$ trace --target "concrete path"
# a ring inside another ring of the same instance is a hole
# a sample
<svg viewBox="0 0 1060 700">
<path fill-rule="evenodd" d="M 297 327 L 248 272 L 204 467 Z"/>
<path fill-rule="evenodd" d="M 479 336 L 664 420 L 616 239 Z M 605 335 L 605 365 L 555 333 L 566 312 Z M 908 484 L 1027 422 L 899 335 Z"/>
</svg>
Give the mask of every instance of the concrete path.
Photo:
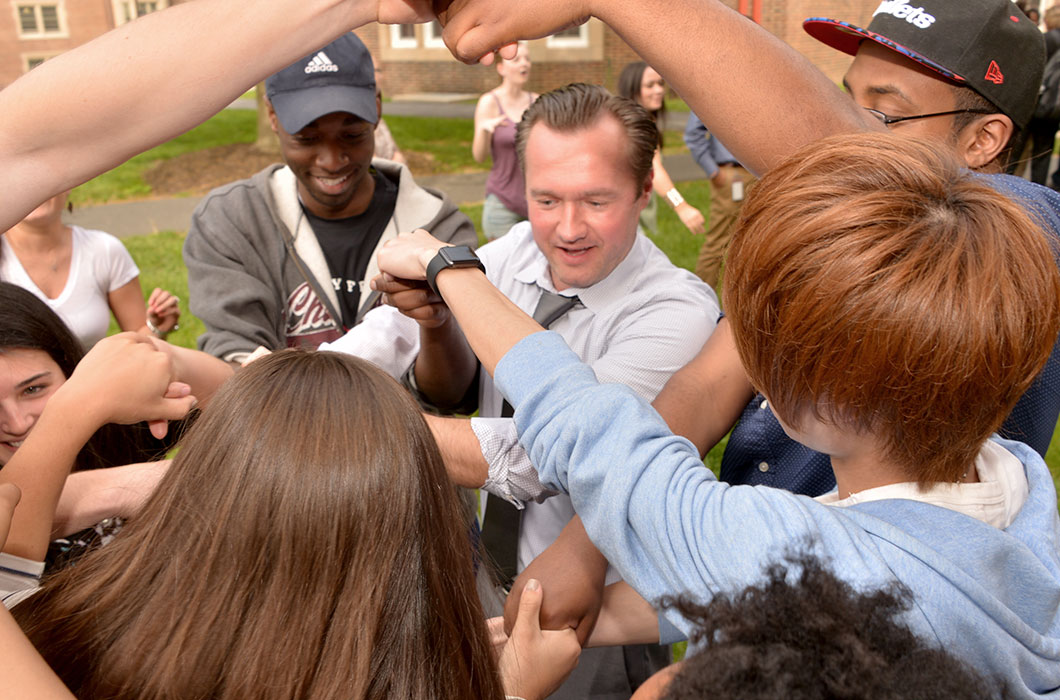
<svg viewBox="0 0 1060 700">
<path fill-rule="evenodd" d="M 72 214 L 64 217 L 67 222 L 87 228 L 102 230 L 119 237 L 152 233 L 167 230 L 186 231 L 192 214 L 199 201 L 200 197 L 183 197 L 141 200 L 78 208 Z M 417 182 L 443 191 L 457 204 L 469 204 L 480 203 L 484 197 L 486 172 L 479 173 L 426 176 L 417 178 Z M 688 153 L 664 156 L 664 163 L 671 177 L 678 182 L 705 178 L 703 172 Z"/>
</svg>

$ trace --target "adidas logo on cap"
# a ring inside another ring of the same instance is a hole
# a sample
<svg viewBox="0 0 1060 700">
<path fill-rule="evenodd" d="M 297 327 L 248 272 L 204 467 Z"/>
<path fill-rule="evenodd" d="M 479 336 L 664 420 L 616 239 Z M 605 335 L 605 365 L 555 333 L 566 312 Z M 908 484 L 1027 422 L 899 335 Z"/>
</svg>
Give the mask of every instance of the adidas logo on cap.
<svg viewBox="0 0 1060 700">
<path fill-rule="evenodd" d="M 327 55 L 322 50 L 314 56 L 304 68 L 304 72 L 308 74 L 320 72 L 335 72 L 339 71 L 339 67 L 331 61 Z"/>
<path fill-rule="evenodd" d="M 909 23 L 921 29 L 925 29 L 935 22 L 935 17 L 925 12 L 923 7 L 913 7 L 908 4 L 910 0 L 883 0 L 873 14 L 874 17 L 879 14 L 888 14 L 900 19 L 904 19 Z"/>
</svg>

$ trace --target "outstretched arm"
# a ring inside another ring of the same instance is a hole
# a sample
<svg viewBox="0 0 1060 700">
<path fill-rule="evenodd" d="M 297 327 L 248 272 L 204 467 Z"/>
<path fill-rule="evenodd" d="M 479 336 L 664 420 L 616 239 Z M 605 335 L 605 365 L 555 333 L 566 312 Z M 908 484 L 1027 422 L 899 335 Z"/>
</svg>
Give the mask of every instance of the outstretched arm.
<svg viewBox="0 0 1060 700">
<path fill-rule="evenodd" d="M 4 680 L 5 693 L 12 697 L 32 698 L 36 700 L 49 700 L 70 699 L 74 697 L 49 667 L 25 636 L 6 607 L 0 604 L 0 677 Z M 11 484 L 0 484 L 0 547 L 5 542 L 13 512 L 20 496 L 18 488 Z"/>
<path fill-rule="evenodd" d="M 761 175 L 801 146 L 833 134 L 884 128 L 846 97 L 831 80 L 792 48 L 718 0 L 540 0 L 530 3 L 504 3 L 493 0 L 455 0 L 438 13 L 444 27 L 444 39 L 457 57 L 468 62 L 499 46 L 521 39 L 542 37 L 594 15 L 610 26 L 676 90 L 708 127 L 750 171 Z"/>
<path fill-rule="evenodd" d="M 142 17 L 41 65 L 0 92 L 0 186 L 5 204 L 0 215 L 0 231 L 10 228 L 44 199 L 75 186 L 140 152 L 190 129 L 227 105 L 247 88 L 348 30 L 374 20 L 393 23 L 425 21 L 433 15 L 428 0 L 258 0 L 252 4 L 239 0 L 197 0 Z"/>
</svg>

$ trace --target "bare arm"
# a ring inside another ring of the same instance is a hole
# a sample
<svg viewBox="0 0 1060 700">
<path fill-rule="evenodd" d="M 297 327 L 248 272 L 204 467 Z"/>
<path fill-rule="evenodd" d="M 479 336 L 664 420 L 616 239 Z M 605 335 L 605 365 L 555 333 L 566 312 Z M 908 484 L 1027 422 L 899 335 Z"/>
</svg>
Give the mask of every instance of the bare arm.
<svg viewBox="0 0 1060 700">
<path fill-rule="evenodd" d="M 472 145 L 472 155 L 476 162 L 486 162 L 491 156 L 491 142 L 494 129 L 504 117 L 498 115 L 496 105 L 491 93 L 487 92 L 479 98 L 474 115 L 474 133 Z"/>
<path fill-rule="evenodd" d="M 175 345 L 157 338 L 152 334 L 147 334 L 148 338 L 157 349 L 168 354 L 171 359 L 175 380 L 189 385 L 198 401 L 197 405 L 201 407 L 206 405 L 217 390 L 234 372 L 237 365 L 227 362 L 201 351 Z"/>
<path fill-rule="evenodd" d="M 74 697 L 53 672 L 26 637 L 7 609 L 0 604 L 0 676 L 4 681 L 5 693 L 11 697 L 32 698 L 36 700 L 49 700 L 70 699 Z M 11 484 L 0 484 L 0 547 L 5 543 L 13 512 L 20 496 L 18 488 Z"/>
<path fill-rule="evenodd" d="M 542 37 L 594 15 L 610 26 L 686 100 L 691 108 L 749 170 L 760 175 L 801 146 L 831 134 L 885 128 L 860 109 L 804 57 L 759 26 L 716 0 L 541 0 L 531 3 L 499 3 L 492 0 L 455 0 L 438 15 L 443 24 L 445 41 L 460 59 L 470 61 L 499 46 L 521 39 Z"/>
<path fill-rule="evenodd" d="M 606 559 L 591 542 L 579 517 L 575 515 L 552 544 L 532 561 L 516 579 L 505 603 L 505 627 L 511 629 L 515 624 L 523 589 L 530 579 L 540 580 L 550 593 L 541 608 L 541 625 L 543 629 L 575 629 L 580 643 L 584 646 L 592 633 L 600 612 L 608 564 Z"/>
<path fill-rule="evenodd" d="M 730 430 L 753 395 L 753 389 L 746 377 L 732 338 L 731 328 L 727 320 L 723 318 L 711 336 L 695 358 L 671 377 L 653 402 L 653 406 L 660 414 L 675 434 L 683 436 L 695 444 L 702 457 Z"/>
<path fill-rule="evenodd" d="M 145 333 L 151 332 L 146 324 L 147 313 L 143 298 L 139 276 L 108 294 L 108 304 L 121 330 Z"/>
<path fill-rule="evenodd" d="M 61 537 L 81 530 L 110 517 L 130 517 L 135 515 L 170 466 L 170 459 L 154 462 L 133 464 L 104 469 L 92 469 L 71 474 L 67 479 L 56 509 L 52 537 Z"/>
<path fill-rule="evenodd" d="M 427 0 L 257 0 L 251 8 L 240 0 L 197 0 L 147 15 L 53 59 L 15 81 L 0 93 L 0 185 L 5 205 L 0 216 L 0 231 L 9 229 L 44 199 L 75 186 L 141 152 L 191 128 L 226 106 L 247 88 L 354 27 L 376 20 L 394 23 L 424 21 L 432 15 Z M 132 66 L 127 70 L 114 70 L 115 64 Z"/>
<path fill-rule="evenodd" d="M 697 235 L 705 234 L 705 219 L 700 211 L 683 199 L 675 206 L 667 194 L 673 189 L 675 189 L 675 185 L 662 163 L 661 152 L 657 149 L 653 158 L 653 177 L 652 186 L 655 194 L 662 198 L 675 212 L 689 231 Z"/>
<path fill-rule="evenodd" d="M 427 414 L 425 417 L 442 454 L 449 477 L 455 484 L 468 488 L 481 488 L 487 480 L 489 466 L 482 454 L 480 444 L 471 427 L 470 419 L 440 417 Z"/>
<path fill-rule="evenodd" d="M 659 639 L 658 612 L 627 583 L 621 581 L 605 587 L 603 595 L 603 604 L 595 627 L 587 645 L 591 647 L 657 643 Z"/>
</svg>

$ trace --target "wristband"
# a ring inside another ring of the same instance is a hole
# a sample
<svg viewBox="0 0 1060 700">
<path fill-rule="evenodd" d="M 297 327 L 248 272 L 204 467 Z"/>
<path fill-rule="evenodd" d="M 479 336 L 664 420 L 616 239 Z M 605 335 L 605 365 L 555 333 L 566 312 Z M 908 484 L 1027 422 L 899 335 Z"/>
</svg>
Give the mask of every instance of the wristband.
<svg viewBox="0 0 1060 700">
<path fill-rule="evenodd" d="M 179 330 L 179 324 L 174 325 L 171 331 L 165 332 L 161 331 L 148 317 L 146 320 L 146 325 L 151 333 L 160 339 L 165 340 L 169 333 L 173 331 Z"/>
<path fill-rule="evenodd" d="M 676 188 L 672 188 L 666 193 L 666 197 L 675 209 L 680 205 L 684 203 L 685 201 L 681 194 L 680 194 Z"/>
<path fill-rule="evenodd" d="M 449 246 L 440 248 L 435 256 L 428 265 L 426 271 L 426 281 L 431 290 L 436 294 L 440 294 L 436 284 L 436 277 L 443 269 L 458 268 L 477 268 L 485 274 L 485 266 L 469 246 L 463 246 Z"/>
</svg>

